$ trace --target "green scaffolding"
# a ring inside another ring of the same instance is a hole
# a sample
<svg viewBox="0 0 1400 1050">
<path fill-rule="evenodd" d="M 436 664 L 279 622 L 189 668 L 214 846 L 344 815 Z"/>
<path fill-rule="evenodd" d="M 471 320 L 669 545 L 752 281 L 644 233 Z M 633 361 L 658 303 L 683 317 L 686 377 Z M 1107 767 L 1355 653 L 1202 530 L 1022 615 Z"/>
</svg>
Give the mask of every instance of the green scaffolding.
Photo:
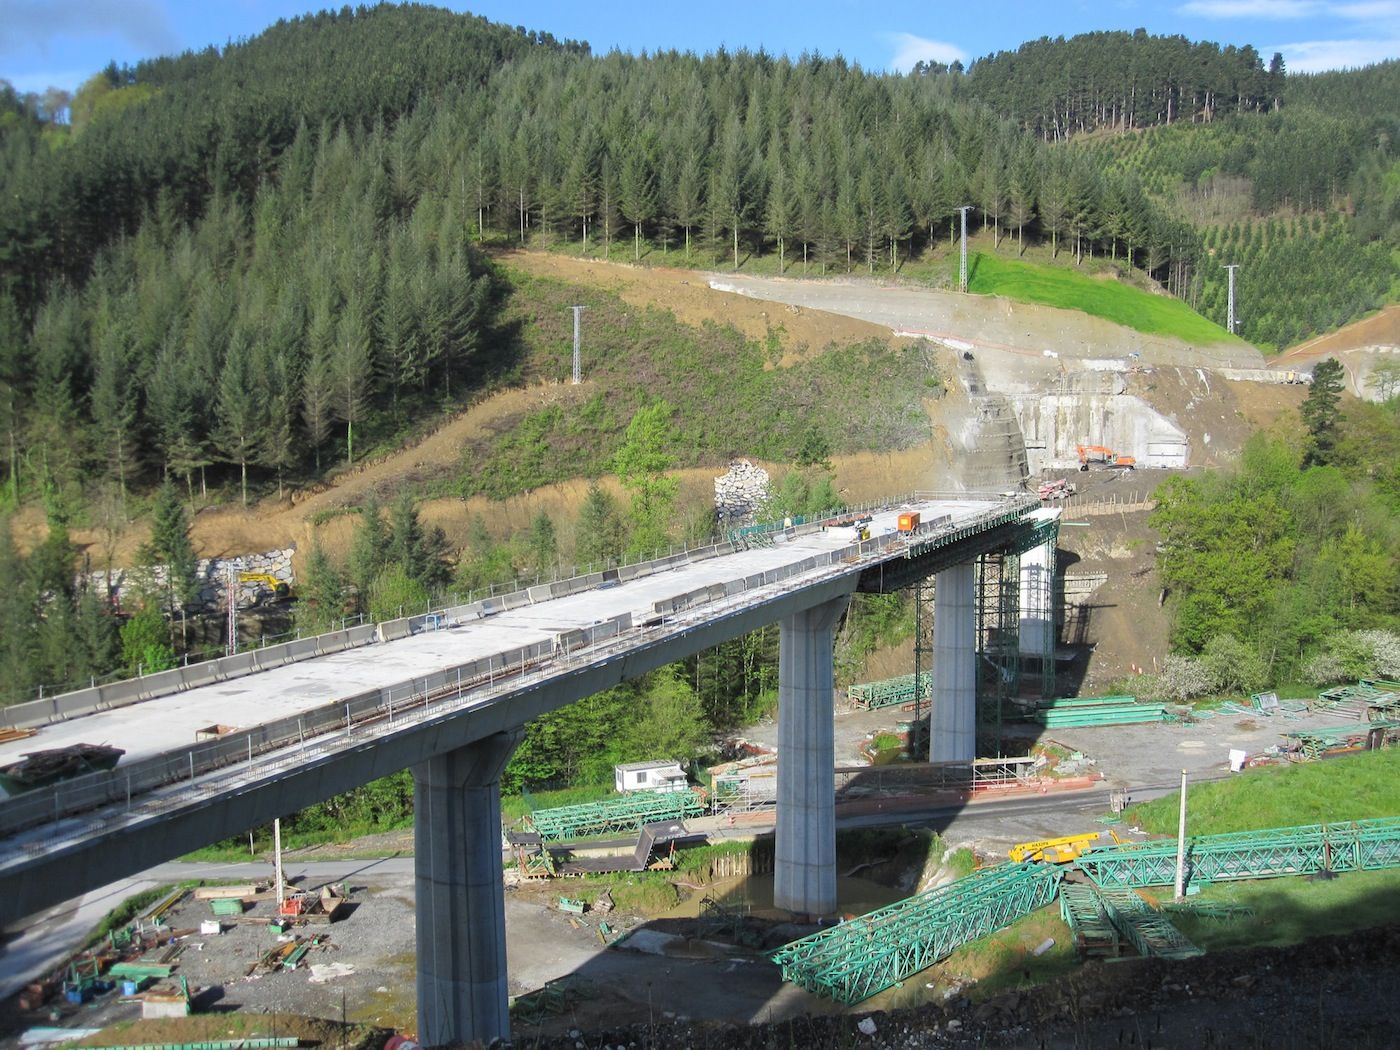
<svg viewBox="0 0 1400 1050">
<path fill-rule="evenodd" d="M 1187 880 L 1204 883 L 1312 874 L 1319 871 L 1342 872 L 1400 867 L 1400 817 L 1188 838 L 1185 861 Z M 1177 845 L 1173 839 L 1101 847 L 1084 852 L 1074 863 L 1100 888 L 1131 888 L 1174 884 L 1176 875 Z"/>
<path fill-rule="evenodd" d="M 681 792 L 633 792 L 605 800 L 535 811 L 526 818 L 526 824 L 547 841 L 564 841 L 584 836 L 612 833 L 636 832 L 645 824 L 658 821 L 676 820 L 703 815 L 705 807 L 704 797 L 690 790 Z"/>
<path fill-rule="evenodd" d="M 1004 708 L 1007 700 L 1019 694 L 1021 669 L 1020 654 L 1020 559 L 1018 554 L 995 552 L 980 556 L 977 563 L 977 589 L 976 600 L 978 667 L 978 712 L 985 736 L 996 756 L 1002 756 L 1002 725 Z"/>
<path fill-rule="evenodd" d="M 850 920 L 787 945 L 771 955 L 782 970 L 783 978 L 812 992 L 846 1004 L 858 1003 L 934 964 L 968 942 L 997 931 L 1054 900 L 1061 877 L 1060 870 L 1051 866 L 1028 863 L 1003 865 L 978 871 L 960 880 Z"/>
</svg>

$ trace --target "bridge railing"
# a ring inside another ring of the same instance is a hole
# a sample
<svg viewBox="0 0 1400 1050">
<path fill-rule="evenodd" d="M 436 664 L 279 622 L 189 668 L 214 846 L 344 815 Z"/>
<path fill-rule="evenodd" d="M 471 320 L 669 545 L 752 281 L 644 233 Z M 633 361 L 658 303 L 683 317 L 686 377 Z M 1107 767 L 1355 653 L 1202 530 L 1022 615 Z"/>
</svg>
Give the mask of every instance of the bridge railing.
<svg viewBox="0 0 1400 1050">
<path fill-rule="evenodd" d="M 714 584 L 652 603 L 651 615 L 638 624 L 630 612 L 589 627 L 560 633 L 552 639 L 494 654 L 387 687 L 371 690 L 268 723 L 229 732 L 214 740 L 130 762 L 114 770 L 92 773 L 22 794 L 0 804 L 0 836 L 6 836 L 56 820 L 125 801 L 129 810 L 133 798 L 183 780 L 194 782 L 200 776 L 317 738 L 342 729 L 350 733 L 373 722 L 393 725 L 396 719 L 445 697 L 459 700 L 468 694 L 501 681 L 520 683 L 540 663 L 590 650 L 600 657 L 606 648 L 635 645 L 634 629 L 676 627 L 678 615 L 701 607 L 709 615 L 743 603 L 750 592 L 771 587 L 814 582 L 805 578 L 822 569 L 838 574 L 859 570 L 864 563 L 915 544 L 923 548 L 940 536 L 956 537 L 1012 513 L 1002 505 L 971 520 L 926 522 L 913 534 L 885 534 L 722 584 Z M 227 659 L 246 662 L 244 673 L 265 669 L 258 659 L 261 649 Z M 438 629 L 459 620 L 435 622 Z M 474 606 L 446 612 L 470 613 Z"/>
</svg>

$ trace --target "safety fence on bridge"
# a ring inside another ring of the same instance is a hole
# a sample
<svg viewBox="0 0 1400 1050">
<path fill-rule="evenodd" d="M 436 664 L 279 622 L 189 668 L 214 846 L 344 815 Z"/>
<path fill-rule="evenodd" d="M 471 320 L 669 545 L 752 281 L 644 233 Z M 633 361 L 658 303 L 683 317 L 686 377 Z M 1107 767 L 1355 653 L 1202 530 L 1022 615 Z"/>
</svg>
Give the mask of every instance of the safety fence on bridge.
<svg viewBox="0 0 1400 1050">
<path fill-rule="evenodd" d="M 286 749 L 305 748 L 308 740 L 343 731 L 348 739 L 364 728 L 378 733 L 408 719 L 434 717 L 483 698 L 481 690 L 520 684 L 527 674 L 583 652 L 600 657 L 610 648 L 630 646 L 635 638 L 659 639 L 669 626 L 675 634 L 684 633 L 677 615 L 700 604 L 717 614 L 741 602 L 747 593 L 760 588 L 804 586 L 832 575 L 858 571 L 862 564 L 916 541 L 925 546 L 939 537 L 931 530 L 911 536 L 900 534 L 876 537 L 720 585 L 713 585 L 654 603 L 654 614 L 638 624 L 630 613 L 544 641 L 451 667 L 402 683 L 367 691 L 305 712 L 247 729 L 239 729 L 212 740 L 33 790 L 0 804 L 0 838 L 56 820 L 123 803 L 130 813 L 134 797 Z M 1013 520 L 1037 503 L 1033 500 L 1018 500 L 942 530 L 950 538 Z M 490 614 L 479 606 L 448 611 L 463 614 L 461 620 L 445 620 L 438 614 L 415 618 L 416 624 L 404 626 L 402 637 L 418 629 L 442 629 Z M 52 844 L 26 843 L 24 852 L 44 852 Z M 259 650 L 234 659 L 249 658 L 257 671 Z M 501 604 L 502 609 L 530 603 L 525 599 Z M 95 822 L 92 830 L 101 830 L 114 816 Z M 814 580 L 805 578 L 821 570 L 828 570 Z M 651 632 L 638 637 L 638 628 Z M 68 837 L 82 834 L 75 828 Z"/>
</svg>

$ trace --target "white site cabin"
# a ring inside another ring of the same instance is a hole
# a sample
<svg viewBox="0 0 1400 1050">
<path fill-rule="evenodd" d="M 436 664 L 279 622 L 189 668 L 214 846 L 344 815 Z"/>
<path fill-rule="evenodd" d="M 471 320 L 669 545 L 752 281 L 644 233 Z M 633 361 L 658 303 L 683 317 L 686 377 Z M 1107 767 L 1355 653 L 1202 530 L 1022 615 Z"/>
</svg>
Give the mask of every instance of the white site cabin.
<svg viewBox="0 0 1400 1050">
<path fill-rule="evenodd" d="M 680 762 L 669 760 L 653 761 L 628 763 L 615 766 L 615 791 L 622 792 L 644 790 L 667 792 L 677 792 L 687 790 L 688 780 Z"/>
</svg>

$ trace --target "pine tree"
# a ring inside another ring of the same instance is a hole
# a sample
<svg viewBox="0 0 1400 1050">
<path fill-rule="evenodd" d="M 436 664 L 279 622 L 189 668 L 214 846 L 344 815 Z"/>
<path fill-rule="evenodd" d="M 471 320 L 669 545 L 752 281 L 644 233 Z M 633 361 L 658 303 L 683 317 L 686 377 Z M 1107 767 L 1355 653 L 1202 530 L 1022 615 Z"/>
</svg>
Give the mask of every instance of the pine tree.
<svg viewBox="0 0 1400 1050">
<path fill-rule="evenodd" d="M 317 537 L 313 537 L 304 568 L 299 576 L 295 619 L 301 634 L 318 634 L 334 629 L 343 619 L 346 609 L 345 583 L 341 573 L 326 554 Z"/>
<path fill-rule="evenodd" d="M 588 566 L 597 567 L 620 557 L 623 547 L 621 523 L 616 502 L 595 480 L 590 484 L 576 524 L 574 555 L 575 562 L 581 567 Z"/>
<path fill-rule="evenodd" d="M 184 606 L 198 599 L 197 563 L 191 539 L 187 508 L 177 489 L 167 480 L 157 490 L 151 513 L 151 536 L 142 550 L 142 557 L 148 566 L 165 565 L 166 571 L 165 604 L 169 607 Z"/>
<path fill-rule="evenodd" d="M 549 579 L 557 569 L 558 561 L 557 539 L 554 522 L 542 508 L 532 520 L 528 540 L 529 547 L 530 567 L 537 578 Z"/>
<path fill-rule="evenodd" d="M 367 609 L 371 584 L 387 562 L 388 534 L 380 510 L 378 501 L 372 494 L 361 507 L 359 520 L 353 536 L 348 569 L 349 578 L 356 591 L 357 599 L 362 612 Z"/>
<path fill-rule="evenodd" d="M 1314 366 L 1309 394 L 1300 407 L 1300 415 L 1309 435 L 1303 462 L 1307 466 L 1326 465 L 1332 461 L 1337 438 L 1338 425 L 1341 419 L 1340 403 L 1344 380 L 1344 368 L 1335 358 L 1327 357 Z"/>
</svg>

